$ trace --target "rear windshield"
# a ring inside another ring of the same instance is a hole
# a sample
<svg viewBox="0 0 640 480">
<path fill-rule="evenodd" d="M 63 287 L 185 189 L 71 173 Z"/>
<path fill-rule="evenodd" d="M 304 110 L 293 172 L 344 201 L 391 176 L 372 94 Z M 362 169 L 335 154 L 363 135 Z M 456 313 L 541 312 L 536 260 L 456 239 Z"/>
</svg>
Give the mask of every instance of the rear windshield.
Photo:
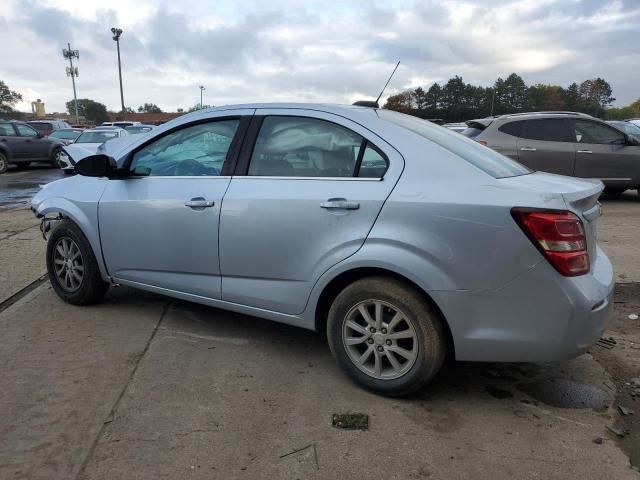
<svg viewBox="0 0 640 480">
<path fill-rule="evenodd" d="M 102 143 L 110 139 L 118 137 L 118 132 L 108 131 L 95 131 L 91 132 L 85 132 L 81 134 L 78 138 L 75 143 Z"/>
<path fill-rule="evenodd" d="M 470 139 L 449 130 L 435 127 L 427 122 L 416 117 L 388 110 L 377 110 L 379 117 L 415 133 L 445 148 L 495 178 L 502 178 L 511 177 L 533 173 L 530 169 Z"/>
<path fill-rule="evenodd" d="M 478 128 L 469 127 L 467 128 L 461 132 L 462 134 L 463 135 L 469 138 L 474 138 L 480 134 L 483 130 Z"/>
<path fill-rule="evenodd" d="M 32 123 L 28 123 L 29 125 L 40 133 L 50 131 L 53 129 L 53 125 L 50 123 L 39 123 L 41 122 L 35 123 L 36 122 Z"/>
<path fill-rule="evenodd" d="M 73 131 L 57 130 L 50 135 L 51 138 L 66 139 L 76 139 L 83 132 Z"/>
<path fill-rule="evenodd" d="M 150 127 L 133 126 L 124 127 L 126 131 L 132 134 L 140 134 L 145 133 L 151 131 L 152 128 Z"/>
</svg>

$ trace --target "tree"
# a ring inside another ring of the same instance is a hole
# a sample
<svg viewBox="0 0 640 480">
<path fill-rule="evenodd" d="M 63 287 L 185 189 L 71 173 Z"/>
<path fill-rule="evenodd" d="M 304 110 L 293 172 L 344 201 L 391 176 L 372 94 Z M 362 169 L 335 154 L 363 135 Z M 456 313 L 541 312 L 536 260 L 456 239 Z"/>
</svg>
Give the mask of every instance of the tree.
<svg viewBox="0 0 640 480">
<path fill-rule="evenodd" d="M 417 87 L 412 93 L 414 104 L 415 102 L 415 108 L 419 111 L 426 110 L 427 106 L 427 94 L 421 87 Z"/>
<path fill-rule="evenodd" d="M 162 113 L 162 111 L 156 104 L 152 103 L 144 103 L 144 105 L 138 107 L 138 112 L 143 113 Z"/>
<path fill-rule="evenodd" d="M 202 105 L 198 103 L 198 104 L 195 105 L 189 108 L 188 111 L 189 112 L 197 111 L 203 109 L 211 108 L 214 106 L 212 105 Z"/>
<path fill-rule="evenodd" d="M 14 110 L 13 106 L 17 103 L 23 99 L 22 95 L 12 90 L 3 82 L 5 81 L 0 81 L 0 112 L 13 112 Z"/>
<path fill-rule="evenodd" d="M 400 112 L 405 113 L 410 113 L 413 107 L 412 102 L 412 97 L 411 92 L 407 91 L 399 94 L 393 95 L 388 97 L 383 107 L 383 108 Z"/>
<path fill-rule="evenodd" d="M 106 106 L 103 104 L 90 99 L 77 99 L 79 115 L 91 122 L 98 124 L 108 120 L 109 118 L 107 112 Z M 66 102 L 66 108 L 70 114 L 75 114 L 74 105 L 74 101 L 72 100 Z"/>
<path fill-rule="evenodd" d="M 560 111 L 565 109 L 566 93 L 562 87 L 555 85 L 551 85 L 537 84 L 537 85 L 529 87 L 529 105 L 527 106 L 527 110 L 538 111 Z"/>
<path fill-rule="evenodd" d="M 584 81 L 579 88 L 579 95 L 584 104 L 587 113 L 590 113 L 596 116 L 601 116 L 606 108 L 610 106 L 616 99 L 612 96 L 612 89 L 608 82 L 601 78 L 597 78 Z"/>
<path fill-rule="evenodd" d="M 566 109 L 572 111 L 581 111 L 581 104 L 578 85 L 574 81 L 565 91 L 565 97 L 564 101 Z"/>
</svg>

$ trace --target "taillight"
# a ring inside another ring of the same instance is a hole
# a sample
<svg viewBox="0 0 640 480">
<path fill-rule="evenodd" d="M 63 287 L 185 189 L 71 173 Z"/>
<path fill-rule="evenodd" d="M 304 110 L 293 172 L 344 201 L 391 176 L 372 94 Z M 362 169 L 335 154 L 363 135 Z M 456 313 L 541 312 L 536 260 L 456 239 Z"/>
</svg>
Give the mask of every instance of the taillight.
<svg viewBox="0 0 640 480">
<path fill-rule="evenodd" d="M 587 241 L 581 220 L 574 214 L 568 211 L 546 210 L 538 210 L 526 208 L 513 208 L 511 212 L 513 217 L 524 232 L 557 271 L 565 276 L 578 276 L 588 273 L 590 269 L 589 255 L 587 249 Z"/>
<path fill-rule="evenodd" d="M 488 144 L 488 142 L 483 140 L 478 140 L 477 142 L 482 145 L 487 146 Z"/>
</svg>

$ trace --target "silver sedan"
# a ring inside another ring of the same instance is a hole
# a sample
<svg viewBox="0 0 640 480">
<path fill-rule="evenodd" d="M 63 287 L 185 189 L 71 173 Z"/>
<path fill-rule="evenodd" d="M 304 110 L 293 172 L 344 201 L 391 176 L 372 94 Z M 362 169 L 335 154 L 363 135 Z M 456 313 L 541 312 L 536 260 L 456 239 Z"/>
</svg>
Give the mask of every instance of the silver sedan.
<svg viewBox="0 0 640 480">
<path fill-rule="evenodd" d="M 405 395 L 425 385 L 439 370 L 446 356 L 465 361 L 537 362 L 571 358 L 587 350 L 599 337 L 612 304 L 613 274 L 611 263 L 596 243 L 596 222 L 602 211 L 597 200 L 603 188 L 602 182 L 535 172 L 463 136 L 410 116 L 375 108 L 303 104 L 257 104 L 215 108 L 184 115 L 131 142 L 108 141 L 100 154 L 78 159 L 77 176 L 49 184 L 34 197 L 32 207 L 48 233 L 47 264 L 52 286 L 63 301 L 81 305 L 98 302 L 112 284 L 121 284 L 326 333 L 332 353 L 345 372 L 364 387 L 386 395 Z"/>
</svg>

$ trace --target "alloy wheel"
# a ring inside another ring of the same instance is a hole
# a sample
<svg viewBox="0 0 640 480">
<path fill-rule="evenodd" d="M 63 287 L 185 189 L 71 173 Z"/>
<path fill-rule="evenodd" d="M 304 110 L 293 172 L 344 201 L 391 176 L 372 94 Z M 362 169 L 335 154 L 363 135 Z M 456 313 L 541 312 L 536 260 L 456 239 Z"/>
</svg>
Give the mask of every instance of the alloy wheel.
<svg viewBox="0 0 640 480">
<path fill-rule="evenodd" d="M 398 378 L 407 373 L 415 364 L 418 354 L 418 334 L 413 324 L 399 308 L 387 302 L 371 299 L 359 303 L 350 309 L 346 316 L 343 324 L 342 335 L 343 344 L 350 360 L 360 370 L 371 377 L 382 380 L 390 380 Z"/>
<path fill-rule="evenodd" d="M 69 237 L 61 237 L 56 243 L 54 247 L 53 260 L 55 274 L 59 285 L 67 292 L 73 292 L 79 289 L 82 284 L 84 276 L 84 264 L 81 252 L 75 241 Z"/>
</svg>

